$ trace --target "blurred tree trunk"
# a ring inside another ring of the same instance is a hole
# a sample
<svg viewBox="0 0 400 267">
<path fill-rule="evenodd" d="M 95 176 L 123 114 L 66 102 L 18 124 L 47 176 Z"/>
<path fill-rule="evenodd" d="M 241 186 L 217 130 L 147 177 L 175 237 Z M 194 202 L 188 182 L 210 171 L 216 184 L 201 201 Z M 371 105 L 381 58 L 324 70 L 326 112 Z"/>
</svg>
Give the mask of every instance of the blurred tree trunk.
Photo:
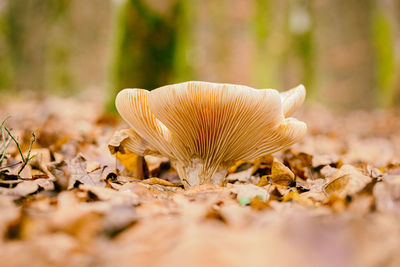
<svg viewBox="0 0 400 267">
<path fill-rule="evenodd" d="M 377 90 L 377 104 L 381 107 L 389 107 L 394 105 L 396 96 L 396 90 L 400 92 L 400 52 L 398 48 L 396 49 L 396 44 L 400 43 L 399 35 L 400 17 L 399 18 L 400 1 L 396 0 L 376 0 L 374 3 L 374 12 L 372 28 L 374 36 L 375 64 L 375 83 Z"/>
<path fill-rule="evenodd" d="M 392 11 L 394 15 L 395 22 L 394 27 L 395 25 L 395 39 L 396 63 L 397 71 L 396 78 L 397 76 L 395 91 L 394 102 L 393 104 L 398 108 L 400 108 L 400 0 L 393 0 L 393 4 L 394 8 Z"/>
<path fill-rule="evenodd" d="M 281 1 L 271 0 L 255 0 L 254 20 L 253 23 L 254 27 L 255 53 L 253 60 L 253 79 L 257 87 L 262 88 L 281 88 L 284 78 L 282 75 L 283 61 L 282 61 L 287 50 L 288 39 L 286 17 L 288 10 L 288 1 L 286 0 Z"/>
<path fill-rule="evenodd" d="M 180 2 L 177 7 L 177 12 L 176 22 L 177 27 L 176 32 L 175 48 L 173 62 L 173 71 L 172 76 L 170 82 L 173 83 L 185 82 L 185 81 L 194 79 L 193 60 L 193 27 L 193 19 L 195 15 L 196 10 L 194 8 L 194 0 L 184 0 L 186 1 L 179 0 Z"/>
<path fill-rule="evenodd" d="M 44 65 L 38 63 L 44 61 L 45 55 L 45 45 L 43 41 L 47 28 L 47 23 L 40 23 L 47 21 L 49 16 L 49 9 L 46 3 L 40 3 L 34 0 L 15 0 L 5 2 L 3 7 L 2 24 L 2 44 L 4 47 L 4 54 L 0 55 L 3 67 L 5 78 L 1 79 L 6 83 L 2 85 L 8 89 L 17 90 L 25 89 L 36 90 L 43 88 L 44 84 Z M 30 28 L 30 25 L 35 25 L 35 28 Z M 34 30 L 31 33 L 30 29 Z"/>
<path fill-rule="evenodd" d="M 283 84 L 283 88 L 288 89 L 301 83 L 306 85 L 308 97 L 312 97 L 314 92 L 313 82 L 314 78 L 314 72 L 313 63 L 314 65 L 313 50 L 314 46 L 312 38 L 315 25 L 312 20 L 312 10 L 310 7 L 309 1 L 305 0 L 291 0 L 289 3 L 287 18 L 288 48 L 285 59 L 285 83 Z"/>
<path fill-rule="evenodd" d="M 104 48 L 107 44 L 106 40 L 108 28 L 108 18 L 109 2 L 102 0 L 82 1 L 78 0 L 4 0 L 0 5 L 0 89 L 6 89 L 16 91 L 31 90 L 45 94 L 51 92 L 61 93 L 67 95 L 75 93 L 94 85 L 103 84 L 105 55 Z M 92 6 L 96 7 L 95 12 Z"/>
<path fill-rule="evenodd" d="M 117 9 L 115 17 L 115 39 L 111 82 L 112 86 L 110 100 L 108 107 L 109 111 L 114 109 L 114 100 L 116 95 L 121 89 L 128 88 L 142 88 L 150 90 L 158 87 L 167 84 L 172 78 L 177 41 L 177 36 L 180 25 L 178 25 L 178 15 L 182 10 L 180 5 L 182 1 L 170 0 L 166 0 L 161 3 L 148 0 L 124 0 Z"/>
<path fill-rule="evenodd" d="M 315 70 L 315 85 L 318 89 L 318 99 L 325 103 L 336 106 L 355 107 L 369 107 L 374 106 L 375 102 L 374 85 L 374 51 L 372 43 L 373 37 L 370 28 L 372 17 L 372 9 L 371 0 L 360 1 L 358 0 L 339 0 L 335 1 L 325 0 L 314 0 L 312 3 L 315 27 L 313 34 L 315 48 L 314 52 L 315 56 L 314 66 Z"/>
</svg>

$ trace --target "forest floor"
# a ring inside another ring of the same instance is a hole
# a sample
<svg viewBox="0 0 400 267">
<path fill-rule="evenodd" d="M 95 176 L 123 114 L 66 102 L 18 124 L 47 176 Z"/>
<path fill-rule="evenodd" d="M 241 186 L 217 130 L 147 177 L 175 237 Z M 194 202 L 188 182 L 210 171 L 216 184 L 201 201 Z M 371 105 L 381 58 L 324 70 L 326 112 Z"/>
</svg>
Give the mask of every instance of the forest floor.
<svg viewBox="0 0 400 267">
<path fill-rule="evenodd" d="M 203 185 L 184 190 L 167 159 L 146 158 L 145 180 L 132 178 L 143 169 L 138 170 L 138 157 L 120 152 L 113 156 L 109 151 L 108 142 L 115 131 L 126 127 L 118 118 L 101 115 L 101 104 L 82 101 L 50 98 L 42 100 L 14 101 L 1 104 L 0 113 L 4 117 L 12 115 L 4 124 L 19 141 L 24 159 L 13 141 L 7 148 L 0 172 L 0 266 L 267 266 L 394 266 L 400 266 L 400 128 L 400 113 L 375 110 L 368 111 L 332 112 L 319 107 L 309 107 L 296 116 L 308 124 L 308 134 L 304 140 L 289 150 L 249 162 L 239 162 L 231 168 L 225 186 Z M 31 150 L 33 157 L 18 175 L 26 160 L 33 132 L 36 137 Z"/>
</svg>

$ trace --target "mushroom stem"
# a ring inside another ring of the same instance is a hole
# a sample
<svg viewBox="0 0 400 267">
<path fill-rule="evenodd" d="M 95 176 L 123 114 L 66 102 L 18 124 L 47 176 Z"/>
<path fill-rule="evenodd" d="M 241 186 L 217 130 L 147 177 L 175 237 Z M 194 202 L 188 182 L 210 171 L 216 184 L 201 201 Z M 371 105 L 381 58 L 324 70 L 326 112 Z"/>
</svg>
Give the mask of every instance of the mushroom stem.
<svg viewBox="0 0 400 267">
<path fill-rule="evenodd" d="M 196 158 L 189 163 L 191 164 L 187 164 L 179 162 L 175 162 L 174 166 L 177 171 L 180 178 L 185 188 L 190 188 L 191 186 L 203 184 L 208 183 L 221 185 L 227 173 L 227 170 L 225 166 L 208 166 L 203 160 Z"/>
</svg>

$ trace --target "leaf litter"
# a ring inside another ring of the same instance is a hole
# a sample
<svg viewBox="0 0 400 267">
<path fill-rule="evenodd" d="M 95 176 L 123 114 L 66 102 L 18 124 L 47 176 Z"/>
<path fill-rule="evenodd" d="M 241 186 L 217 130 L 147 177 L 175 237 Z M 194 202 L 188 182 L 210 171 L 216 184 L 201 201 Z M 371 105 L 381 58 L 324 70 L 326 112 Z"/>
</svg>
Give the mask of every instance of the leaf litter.
<svg viewBox="0 0 400 267">
<path fill-rule="evenodd" d="M 13 115 L 4 124 L 13 136 L 15 143 L 3 129 L 1 138 L 0 185 L 0 257 L 7 266 L 262 266 L 267 264 L 273 266 L 400 266 L 400 257 L 397 251 L 400 244 L 400 123 L 400 114 L 390 111 L 360 111 L 348 113 L 332 112 L 311 106 L 301 114 L 301 119 L 307 122 L 309 131 L 305 139 L 288 150 L 248 162 L 240 161 L 230 168 L 224 186 L 206 185 L 184 189 L 168 159 L 149 156 L 141 158 L 123 148 L 124 133 L 112 139 L 114 133 L 126 126 L 118 122 L 118 118 L 102 114 L 100 103 L 49 98 L 38 101 L 10 102 L 1 106 L 2 114 Z M 32 131 L 37 138 L 32 143 Z"/>
</svg>

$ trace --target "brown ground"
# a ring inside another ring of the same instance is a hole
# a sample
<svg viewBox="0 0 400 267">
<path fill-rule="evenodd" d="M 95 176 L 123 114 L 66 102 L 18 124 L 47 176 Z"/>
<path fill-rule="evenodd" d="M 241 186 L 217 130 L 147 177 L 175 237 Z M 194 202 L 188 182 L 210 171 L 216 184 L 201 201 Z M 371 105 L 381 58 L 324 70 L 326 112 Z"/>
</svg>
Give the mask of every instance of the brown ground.
<svg viewBox="0 0 400 267">
<path fill-rule="evenodd" d="M 304 141 L 290 150 L 250 162 L 239 162 L 231 168 L 225 187 L 206 185 L 184 191 L 166 159 L 146 158 L 148 170 L 144 170 L 145 175 L 166 179 L 136 179 L 138 158 L 132 155 L 117 153 L 118 161 L 109 152 L 107 144 L 114 131 L 124 127 L 113 118 L 101 115 L 99 105 L 83 101 L 52 99 L 41 101 L 31 101 L 3 103 L 0 109 L 2 116 L 13 115 L 6 123 L 20 142 L 26 156 L 32 131 L 37 137 L 32 150 L 35 156 L 18 176 L 21 158 L 15 145 L 9 147 L 0 169 L 0 266 L 336 266 L 400 266 L 400 139 L 400 115 L 386 111 L 332 113 L 317 107 L 310 108 L 297 116 L 308 123 L 309 131 Z"/>
</svg>

